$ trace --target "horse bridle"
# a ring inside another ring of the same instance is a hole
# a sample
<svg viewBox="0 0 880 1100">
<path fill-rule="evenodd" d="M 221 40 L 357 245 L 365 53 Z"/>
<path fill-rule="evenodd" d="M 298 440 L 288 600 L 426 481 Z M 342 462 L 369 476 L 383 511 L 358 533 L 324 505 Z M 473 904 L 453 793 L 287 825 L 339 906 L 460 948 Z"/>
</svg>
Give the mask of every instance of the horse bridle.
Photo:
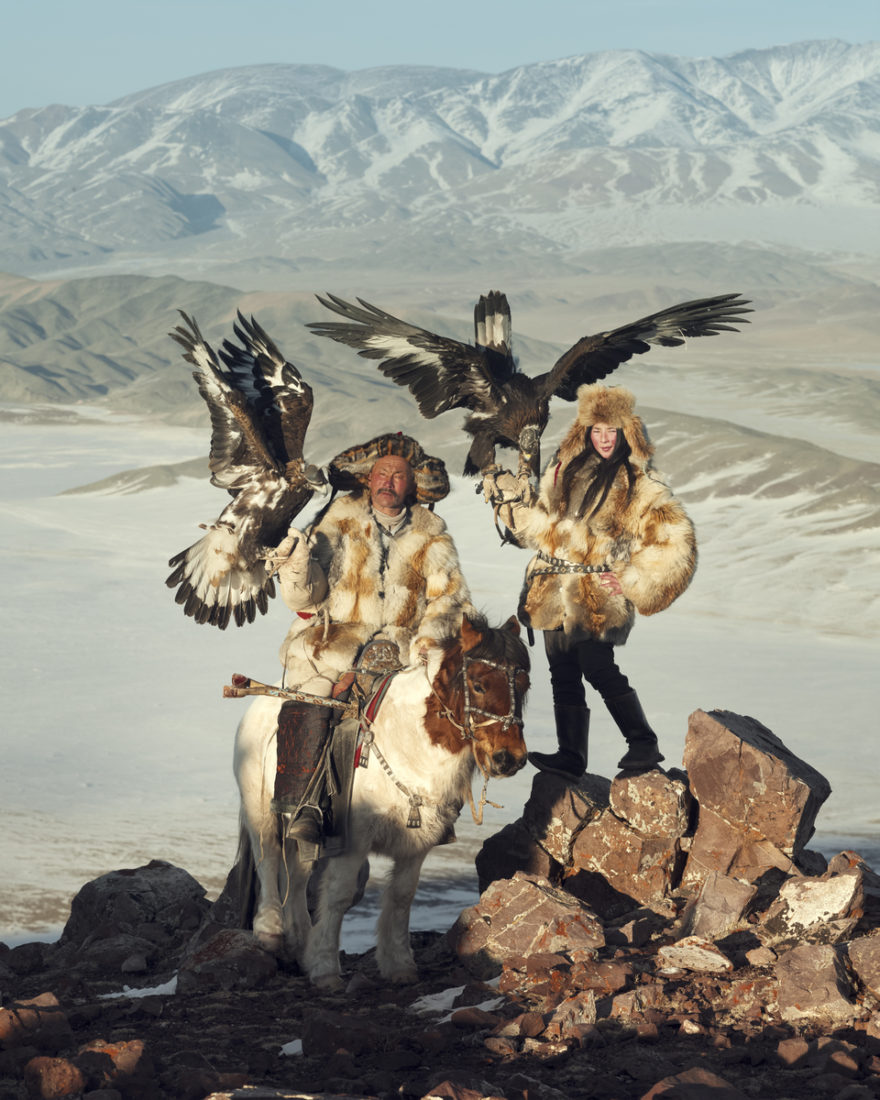
<svg viewBox="0 0 880 1100">
<path fill-rule="evenodd" d="M 465 653 L 463 657 L 462 674 L 464 705 L 464 726 L 462 735 L 465 740 L 474 740 L 477 726 L 482 726 L 499 723 L 503 731 L 521 722 L 521 715 L 517 715 L 517 705 L 515 679 L 518 669 L 513 665 L 494 661 L 487 658 L 474 658 Z M 502 715 L 471 703 L 470 685 L 468 678 L 468 667 L 474 664 L 481 664 L 505 672 L 507 678 L 509 709 L 507 714 Z M 474 723 L 472 715 L 482 715 L 485 721 Z"/>
<path fill-rule="evenodd" d="M 468 794 L 472 815 L 476 824 L 482 824 L 483 808 L 487 803 L 486 791 L 489 779 L 488 773 L 477 758 L 475 744 L 478 727 L 499 723 L 504 731 L 521 721 L 517 713 L 515 678 L 518 666 L 497 662 L 487 658 L 471 658 L 464 654 L 461 672 L 464 703 L 464 726 L 460 723 L 440 697 L 428 677 L 432 693 L 440 705 L 440 713 L 458 730 L 463 742 L 470 742 L 474 759 L 484 779 L 478 811 L 474 803 L 472 791 L 468 786 Z M 508 686 L 510 708 L 507 714 L 502 715 L 471 704 L 467 672 L 469 664 L 482 664 L 505 672 Z M 407 828 L 419 828 L 421 824 L 420 807 L 425 804 L 421 796 L 405 787 L 394 775 L 387 761 L 375 741 L 371 722 L 363 722 L 363 742 L 359 766 L 368 767 L 370 749 L 374 752 L 382 768 L 408 800 L 410 808 Z M 474 722 L 473 715 L 483 715 L 483 721 Z M 494 803 L 487 804 L 500 808 Z"/>
</svg>

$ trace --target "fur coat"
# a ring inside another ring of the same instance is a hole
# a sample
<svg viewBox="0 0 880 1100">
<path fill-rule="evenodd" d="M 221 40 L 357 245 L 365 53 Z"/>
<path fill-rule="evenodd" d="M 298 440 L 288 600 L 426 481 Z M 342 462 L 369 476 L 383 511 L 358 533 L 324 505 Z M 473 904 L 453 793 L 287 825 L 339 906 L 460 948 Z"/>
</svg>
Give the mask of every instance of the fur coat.
<svg viewBox="0 0 880 1100">
<path fill-rule="evenodd" d="M 616 595 L 600 583 L 601 573 L 537 572 L 553 566 L 538 555 L 528 565 L 519 608 L 520 621 L 542 631 L 561 629 L 572 636 L 591 637 L 617 646 L 625 642 L 632 628 L 636 611 L 647 616 L 664 610 L 688 587 L 696 566 L 696 543 L 693 527 L 681 504 L 651 468 L 652 449 L 640 418 L 634 414 L 634 396 L 622 387 L 581 386 L 577 418 L 542 476 L 538 498 L 530 508 L 515 502 L 503 507 L 499 515 L 521 543 L 550 557 L 578 564 L 611 566 L 619 581 L 623 594 Z M 594 453 L 575 475 L 567 506 L 563 495 L 563 476 L 570 463 L 589 447 L 588 437 L 591 424 L 604 422 L 621 429 L 631 449 L 632 488 L 624 469 L 619 469 L 608 495 L 596 512 L 576 515 L 586 490 L 603 460 Z M 498 489 L 510 488 L 497 478 Z"/>
<path fill-rule="evenodd" d="M 287 670 L 287 683 L 322 695 L 320 680 L 332 683 L 353 665 L 364 642 L 377 636 L 397 643 L 403 663 L 415 663 L 420 642 L 432 643 L 460 630 L 462 611 L 474 612 L 455 547 L 442 519 L 418 503 L 409 506 L 404 524 L 392 535 L 382 531 L 373 514 L 367 493 L 339 496 L 309 530 L 300 550 L 278 573 L 282 597 L 296 616 L 281 649 L 280 657 Z"/>
</svg>

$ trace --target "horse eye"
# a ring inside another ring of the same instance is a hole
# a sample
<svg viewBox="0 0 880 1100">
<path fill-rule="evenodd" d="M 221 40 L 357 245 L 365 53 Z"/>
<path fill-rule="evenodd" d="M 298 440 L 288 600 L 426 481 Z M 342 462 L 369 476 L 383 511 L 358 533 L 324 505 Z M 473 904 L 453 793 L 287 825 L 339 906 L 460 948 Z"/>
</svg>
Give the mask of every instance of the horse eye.
<svg viewBox="0 0 880 1100">
<path fill-rule="evenodd" d="M 485 686 L 481 680 L 473 680 L 471 686 L 474 692 L 478 694 L 485 694 Z"/>
</svg>

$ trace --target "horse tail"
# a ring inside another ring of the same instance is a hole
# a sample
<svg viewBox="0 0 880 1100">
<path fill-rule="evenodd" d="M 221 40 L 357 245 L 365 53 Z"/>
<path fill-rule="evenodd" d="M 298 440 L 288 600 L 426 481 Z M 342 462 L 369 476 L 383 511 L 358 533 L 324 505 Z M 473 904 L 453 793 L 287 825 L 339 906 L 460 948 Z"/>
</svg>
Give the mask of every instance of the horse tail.
<svg viewBox="0 0 880 1100">
<path fill-rule="evenodd" d="M 239 928 L 251 929 L 256 910 L 256 877 L 253 850 L 249 834 L 243 820 L 240 818 L 240 828 L 239 841 L 235 867 L 236 871 L 235 882 L 239 908 Z"/>
</svg>

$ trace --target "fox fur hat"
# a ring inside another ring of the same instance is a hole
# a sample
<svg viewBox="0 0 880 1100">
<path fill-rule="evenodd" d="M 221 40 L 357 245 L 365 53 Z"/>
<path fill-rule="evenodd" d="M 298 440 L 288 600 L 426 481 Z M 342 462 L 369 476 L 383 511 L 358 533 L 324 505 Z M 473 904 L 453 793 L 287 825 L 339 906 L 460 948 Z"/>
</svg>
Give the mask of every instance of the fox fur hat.
<svg viewBox="0 0 880 1100">
<path fill-rule="evenodd" d="M 432 505 L 448 495 L 450 488 L 449 480 L 445 465 L 441 459 L 427 455 L 415 439 L 400 432 L 383 434 L 368 441 L 345 450 L 330 461 L 331 483 L 335 489 L 345 490 L 368 489 L 371 469 L 380 458 L 390 455 L 398 456 L 407 460 L 414 474 L 416 489 L 416 501 L 421 504 Z"/>
<path fill-rule="evenodd" d="M 622 431 L 630 447 L 633 461 L 644 468 L 649 465 L 654 452 L 642 420 L 634 413 L 635 399 L 633 393 L 622 387 L 609 387 L 597 383 L 581 386 L 577 392 L 578 408 L 576 419 L 559 446 L 559 459 L 565 466 L 588 446 L 588 434 L 591 426 L 597 423 L 605 423 Z"/>
</svg>

